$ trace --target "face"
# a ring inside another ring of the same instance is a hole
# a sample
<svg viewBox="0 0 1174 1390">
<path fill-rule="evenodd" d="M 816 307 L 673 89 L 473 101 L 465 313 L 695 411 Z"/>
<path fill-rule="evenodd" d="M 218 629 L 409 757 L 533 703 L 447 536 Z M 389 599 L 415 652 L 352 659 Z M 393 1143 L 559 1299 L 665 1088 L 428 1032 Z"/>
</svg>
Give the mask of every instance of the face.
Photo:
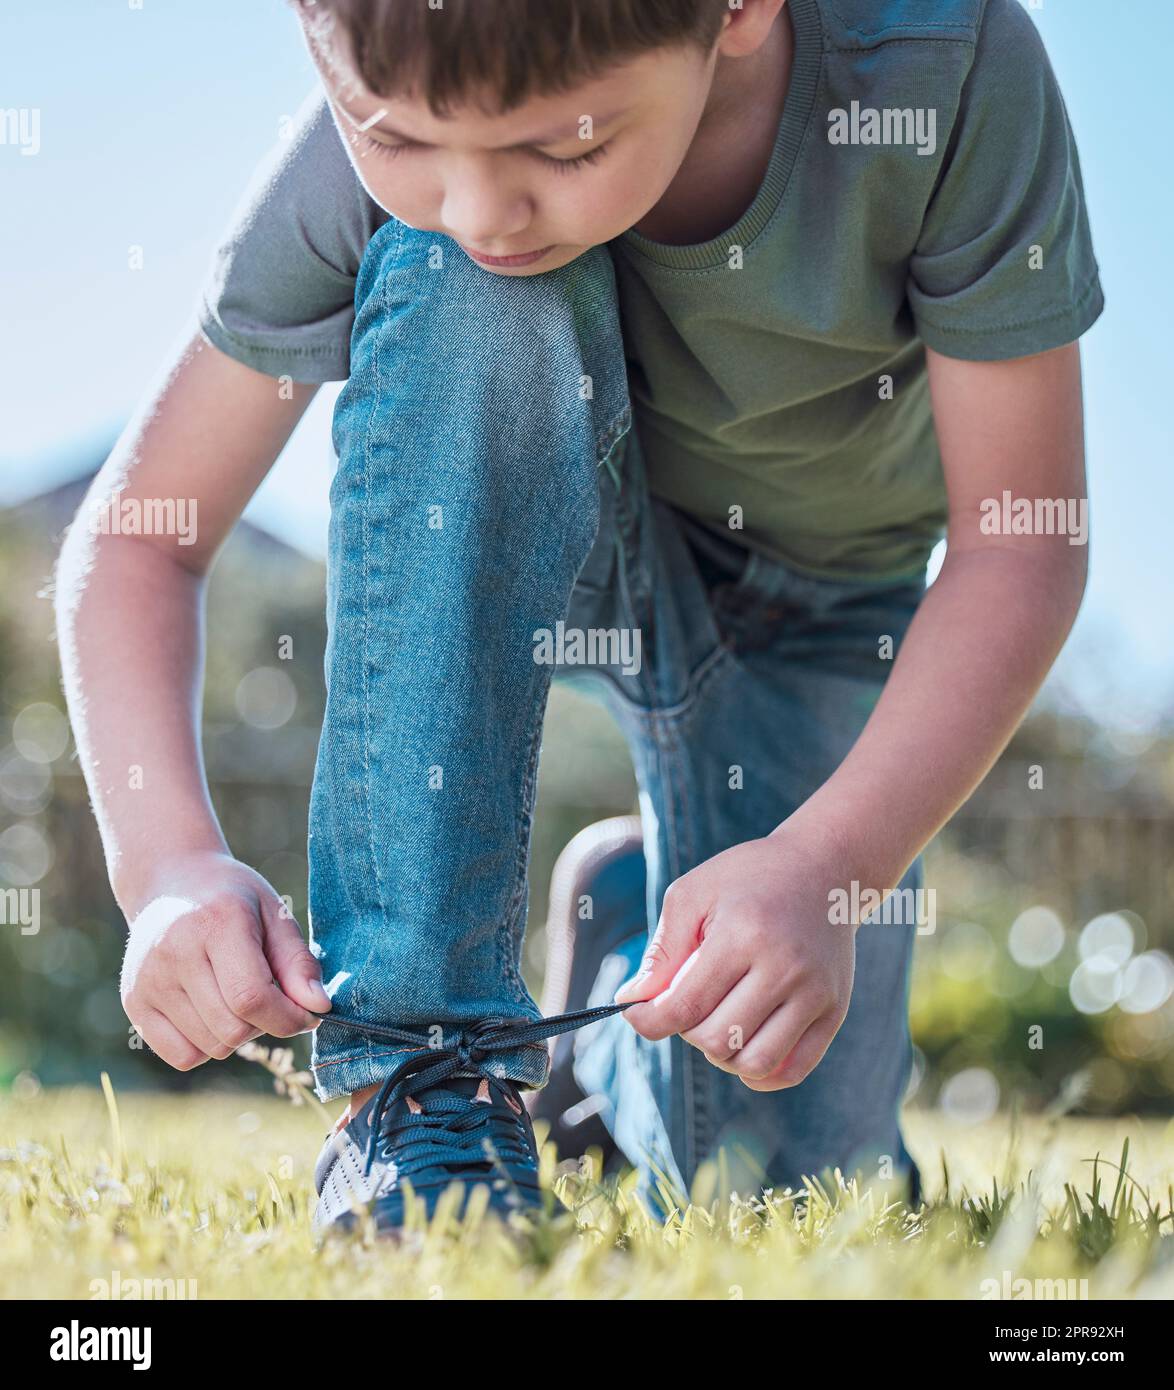
<svg viewBox="0 0 1174 1390">
<path fill-rule="evenodd" d="M 661 198 L 685 157 L 704 110 L 713 80 L 716 57 L 691 44 L 649 51 L 566 93 L 534 97 L 508 114 L 487 115 L 472 102 L 438 119 L 423 100 L 409 95 L 381 98 L 371 94 L 335 55 L 323 55 L 310 35 L 307 40 L 328 93 L 335 119 L 360 180 L 376 203 L 410 227 L 451 236 L 486 271 L 513 276 L 541 273 L 569 263 L 586 250 L 614 238 L 638 223 Z"/>
</svg>

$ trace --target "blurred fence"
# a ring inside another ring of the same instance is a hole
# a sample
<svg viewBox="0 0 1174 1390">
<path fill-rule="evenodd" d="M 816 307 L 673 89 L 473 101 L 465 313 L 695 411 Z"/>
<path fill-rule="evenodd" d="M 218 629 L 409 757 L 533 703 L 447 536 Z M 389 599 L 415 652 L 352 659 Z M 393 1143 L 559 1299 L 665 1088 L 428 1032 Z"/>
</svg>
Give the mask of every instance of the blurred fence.
<svg viewBox="0 0 1174 1390">
<path fill-rule="evenodd" d="M 1169 1110 L 1174 1086 L 1174 934 L 1169 905 L 1174 894 L 1174 740 L 1165 735 L 1116 742 L 1090 722 L 1040 710 L 1030 718 L 997 768 L 927 854 L 928 880 L 939 901 L 934 932 L 919 939 L 911 1012 L 918 1051 L 918 1098 L 971 1117 L 1012 1099 L 1037 1108 L 1067 1100 L 1087 1108 Z M 98 837 L 62 710 L 48 590 L 56 542 L 80 495 L 80 485 L 0 518 L 0 902 L 9 916 L 0 929 L 0 1085 L 93 1080 L 103 1067 L 120 1083 L 175 1086 L 268 1084 L 244 1062 L 179 1077 L 137 1050 L 119 1004 L 117 982 L 124 926 L 110 896 Z M 323 577 L 321 567 L 252 528 L 241 527 L 230 542 L 211 585 L 204 738 L 213 796 L 234 853 L 263 873 L 305 919 L 307 806 L 322 711 Z M 568 839 L 590 821 L 633 809 L 636 785 L 620 735 L 601 708 L 562 688 L 553 696 L 541 767 L 531 875 L 531 926 L 524 963 L 532 985 L 541 982 L 546 891 L 553 862 Z M 18 922 L 21 890 L 38 895 L 39 927 L 29 932 Z"/>
</svg>

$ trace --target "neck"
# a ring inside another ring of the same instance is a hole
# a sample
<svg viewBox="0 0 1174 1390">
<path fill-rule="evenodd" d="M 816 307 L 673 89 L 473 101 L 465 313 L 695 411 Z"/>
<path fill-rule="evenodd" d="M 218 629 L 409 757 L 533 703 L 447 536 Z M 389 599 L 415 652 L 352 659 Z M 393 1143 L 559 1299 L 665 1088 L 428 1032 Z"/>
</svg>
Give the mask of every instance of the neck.
<svg viewBox="0 0 1174 1390">
<path fill-rule="evenodd" d="M 650 240 L 673 244 L 688 244 L 709 240 L 731 227 L 753 202 L 769 164 L 785 102 L 795 44 L 790 20 L 784 7 L 766 39 L 754 53 L 737 59 L 718 55 L 708 99 L 689 150 L 674 179 L 656 206 L 634 228 Z"/>
<path fill-rule="evenodd" d="M 790 20 L 784 5 L 766 39 L 754 53 L 743 57 L 731 57 L 719 54 L 716 61 L 712 86 L 698 129 L 698 135 L 742 126 L 753 113 L 761 113 L 765 101 L 781 115 L 792 64 L 794 41 Z"/>
</svg>

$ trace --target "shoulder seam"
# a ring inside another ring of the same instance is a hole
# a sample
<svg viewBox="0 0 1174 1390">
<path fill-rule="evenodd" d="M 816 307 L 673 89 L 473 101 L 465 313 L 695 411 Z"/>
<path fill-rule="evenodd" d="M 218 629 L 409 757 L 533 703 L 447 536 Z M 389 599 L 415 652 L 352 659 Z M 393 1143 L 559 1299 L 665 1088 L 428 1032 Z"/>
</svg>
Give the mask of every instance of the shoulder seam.
<svg viewBox="0 0 1174 1390">
<path fill-rule="evenodd" d="M 889 33 L 899 37 L 904 30 L 930 31 L 935 29 L 966 30 L 966 36 L 959 35 L 953 42 L 977 44 L 989 0 L 981 0 L 973 24 L 928 20 L 916 23 L 891 23 L 877 29 L 866 29 L 844 16 L 837 7 L 836 0 L 825 0 L 827 8 L 847 32 L 859 35 L 864 39 L 886 41 L 881 37 Z"/>
<path fill-rule="evenodd" d="M 921 39 L 895 33 L 891 37 L 879 38 L 869 46 L 871 50 L 900 44 L 911 45 L 932 45 L 937 46 L 946 45 L 976 48 L 976 39 L 959 36 L 951 37 L 940 35 L 928 35 Z M 828 45 L 825 51 L 833 53 L 860 53 L 862 49 L 852 46 L 838 45 L 833 43 Z"/>
</svg>

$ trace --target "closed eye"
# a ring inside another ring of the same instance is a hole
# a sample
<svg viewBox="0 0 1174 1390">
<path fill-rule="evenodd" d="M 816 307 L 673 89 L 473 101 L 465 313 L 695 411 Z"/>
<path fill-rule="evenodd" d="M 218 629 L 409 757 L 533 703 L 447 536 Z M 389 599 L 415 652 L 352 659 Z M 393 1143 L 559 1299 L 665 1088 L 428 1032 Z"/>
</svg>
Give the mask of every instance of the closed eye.
<svg viewBox="0 0 1174 1390">
<path fill-rule="evenodd" d="M 609 148 L 609 144 L 603 144 L 576 157 L 560 159 L 534 151 L 545 164 L 556 166 L 560 172 L 569 172 L 593 164 L 604 156 Z"/>
<path fill-rule="evenodd" d="M 391 158 L 413 147 L 409 144 L 402 144 L 392 145 L 385 142 L 376 140 L 363 132 L 360 138 L 365 148 L 369 151 L 384 157 Z"/>
<path fill-rule="evenodd" d="M 543 163 L 554 168 L 560 173 L 571 173 L 595 163 L 603 157 L 609 148 L 609 144 L 604 144 L 573 158 L 558 158 L 544 154 L 536 150 L 532 151 L 533 155 Z M 377 140 L 364 133 L 360 137 L 365 149 L 384 158 L 393 158 L 410 150 L 427 147 L 407 143 L 393 144 Z"/>
</svg>

